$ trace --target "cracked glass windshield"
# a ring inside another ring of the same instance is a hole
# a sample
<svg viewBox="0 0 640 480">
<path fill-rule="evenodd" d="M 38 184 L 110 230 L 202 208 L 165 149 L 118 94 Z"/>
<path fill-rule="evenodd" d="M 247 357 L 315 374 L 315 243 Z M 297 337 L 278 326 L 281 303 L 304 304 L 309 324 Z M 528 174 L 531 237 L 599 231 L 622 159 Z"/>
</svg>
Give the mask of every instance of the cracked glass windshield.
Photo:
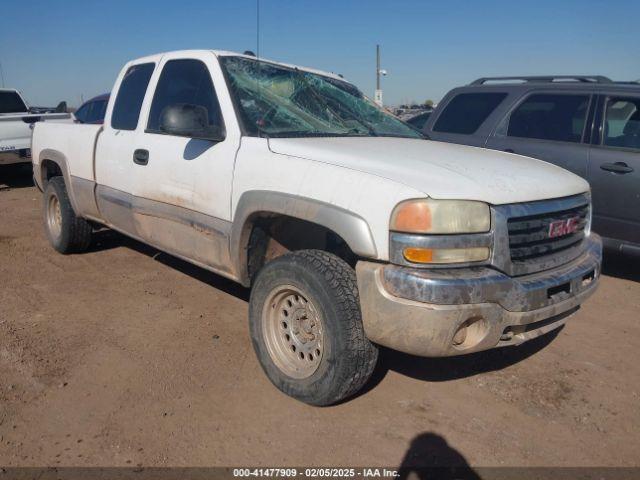
<svg viewBox="0 0 640 480">
<path fill-rule="evenodd" d="M 344 136 L 390 136 L 423 139 L 423 135 L 377 107 L 354 86 L 346 82 L 296 69 L 236 56 L 221 57 L 221 62 L 229 80 L 232 95 L 234 96 L 248 134 L 272 137 Z"/>
</svg>

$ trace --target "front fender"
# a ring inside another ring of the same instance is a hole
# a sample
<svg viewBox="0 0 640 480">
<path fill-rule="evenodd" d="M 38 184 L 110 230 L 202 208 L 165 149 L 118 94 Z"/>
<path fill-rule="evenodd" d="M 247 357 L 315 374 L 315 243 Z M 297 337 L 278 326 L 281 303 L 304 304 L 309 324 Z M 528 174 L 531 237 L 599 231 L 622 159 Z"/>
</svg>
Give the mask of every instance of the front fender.
<svg viewBox="0 0 640 480">
<path fill-rule="evenodd" d="M 343 238 L 353 252 L 361 257 L 372 258 L 377 258 L 377 251 L 374 239 L 368 224 L 363 218 L 356 214 L 340 207 L 317 200 L 279 192 L 257 190 L 243 193 L 238 202 L 234 217 L 230 241 L 230 248 L 231 258 L 236 261 L 237 271 L 243 282 L 248 281 L 248 273 L 246 269 L 246 249 L 251 231 L 252 218 L 262 213 L 272 213 L 285 215 L 320 225 L 334 232 Z"/>
</svg>

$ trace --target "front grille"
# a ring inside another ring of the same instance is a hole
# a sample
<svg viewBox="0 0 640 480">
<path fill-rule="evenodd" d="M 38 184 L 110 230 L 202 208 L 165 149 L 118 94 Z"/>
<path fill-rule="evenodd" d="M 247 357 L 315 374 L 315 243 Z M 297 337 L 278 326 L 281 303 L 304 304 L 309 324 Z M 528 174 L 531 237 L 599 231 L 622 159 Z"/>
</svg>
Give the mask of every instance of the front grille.
<svg viewBox="0 0 640 480">
<path fill-rule="evenodd" d="M 585 205 L 565 210 L 529 216 L 510 218 L 507 223 L 508 227 L 510 252 L 512 261 L 517 262 L 529 260 L 545 256 L 571 248 L 577 245 L 584 239 L 586 226 L 588 221 L 589 205 Z M 578 216 L 577 229 L 573 232 L 550 238 L 549 234 L 552 223 L 570 219 Z"/>
</svg>

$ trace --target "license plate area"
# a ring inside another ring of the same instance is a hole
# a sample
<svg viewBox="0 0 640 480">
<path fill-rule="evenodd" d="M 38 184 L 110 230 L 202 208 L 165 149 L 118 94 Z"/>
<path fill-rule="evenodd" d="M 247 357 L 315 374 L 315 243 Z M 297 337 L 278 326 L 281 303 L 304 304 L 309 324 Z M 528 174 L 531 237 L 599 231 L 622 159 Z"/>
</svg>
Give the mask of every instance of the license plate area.
<svg viewBox="0 0 640 480">
<path fill-rule="evenodd" d="M 557 300 L 555 299 L 561 298 L 571 293 L 571 282 L 568 282 L 561 284 L 547 289 L 547 298 L 553 300 Z"/>
</svg>

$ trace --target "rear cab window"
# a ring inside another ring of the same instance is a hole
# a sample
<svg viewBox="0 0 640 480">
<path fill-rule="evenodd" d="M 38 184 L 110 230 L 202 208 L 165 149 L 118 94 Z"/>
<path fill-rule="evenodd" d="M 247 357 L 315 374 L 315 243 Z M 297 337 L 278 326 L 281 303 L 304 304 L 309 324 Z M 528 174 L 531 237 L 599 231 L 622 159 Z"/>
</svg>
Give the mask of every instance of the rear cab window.
<svg viewBox="0 0 640 480">
<path fill-rule="evenodd" d="M 480 92 L 476 93 L 460 93 L 450 100 L 436 121 L 432 131 L 436 132 L 470 135 L 474 134 L 484 122 L 495 110 L 508 95 L 504 92 Z"/>
<path fill-rule="evenodd" d="M 574 143 L 582 142 L 590 101 L 590 94 L 533 93 L 524 99 L 502 123 L 495 134 L 501 136 Z"/>
<path fill-rule="evenodd" d="M 0 114 L 19 113 L 23 113 L 29 111 L 18 93 L 14 91 L 0 91 Z"/>
<path fill-rule="evenodd" d="M 111 128 L 118 130 L 135 130 L 137 126 L 142 105 L 150 79 L 156 64 L 150 63 L 132 65 L 127 71 L 121 82 L 114 105 L 111 117 Z"/>
</svg>

